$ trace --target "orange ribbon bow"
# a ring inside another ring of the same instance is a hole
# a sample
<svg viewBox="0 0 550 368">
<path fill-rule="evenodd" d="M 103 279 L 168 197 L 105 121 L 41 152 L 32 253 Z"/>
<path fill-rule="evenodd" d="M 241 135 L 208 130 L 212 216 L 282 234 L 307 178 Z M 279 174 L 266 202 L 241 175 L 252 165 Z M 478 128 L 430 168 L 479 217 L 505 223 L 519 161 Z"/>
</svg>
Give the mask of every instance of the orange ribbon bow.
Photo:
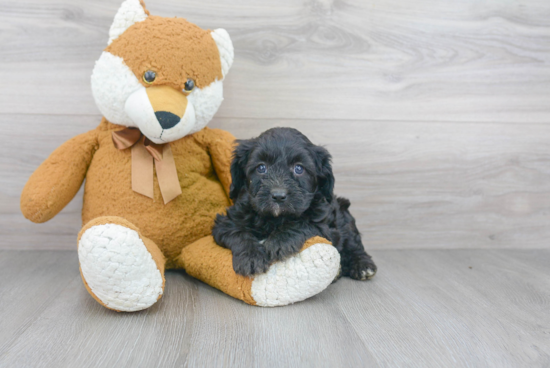
<svg viewBox="0 0 550 368">
<path fill-rule="evenodd" d="M 182 193 L 178 177 L 174 158 L 169 144 L 155 144 L 142 134 L 140 130 L 136 128 L 127 128 L 122 130 L 112 132 L 112 139 L 115 147 L 120 150 L 123 150 L 131 147 L 132 161 L 132 190 L 153 199 L 154 195 L 153 187 L 154 181 L 154 166 L 156 169 L 157 177 L 161 193 L 165 204 L 166 204 Z"/>
</svg>

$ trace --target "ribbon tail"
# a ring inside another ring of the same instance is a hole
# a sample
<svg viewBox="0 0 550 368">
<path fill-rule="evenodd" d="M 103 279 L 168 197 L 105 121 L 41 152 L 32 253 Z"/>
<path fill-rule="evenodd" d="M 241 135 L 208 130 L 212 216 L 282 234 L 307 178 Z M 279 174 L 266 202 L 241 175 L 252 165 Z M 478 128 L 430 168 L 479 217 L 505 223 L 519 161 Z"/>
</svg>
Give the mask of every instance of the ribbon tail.
<svg viewBox="0 0 550 368">
<path fill-rule="evenodd" d="M 137 144 L 131 147 L 132 161 L 132 190 L 149 198 L 154 199 L 154 194 L 153 185 L 154 179 L 153 158 L 142 144 Z"/>
<path fill-rule="evenodd" d="M 145 138 L 144 141 L 144 146 L 153 158 L 157 161 L 161 161 L 163 158 L 163 147 L 167 144 L 156 144 L 151 141 L 147 138 Z"/>
<path fill-rule="evenodd" d="M 159 161 L 155 160 L 155 164 L 158 182 L 165 205 L 166 204 L 181 194 L 182 194 L 181 186 L 178 177 L 174 158 L 169 144 L 165 144 L 163 150 L 162 160 Z"/>
</svg>

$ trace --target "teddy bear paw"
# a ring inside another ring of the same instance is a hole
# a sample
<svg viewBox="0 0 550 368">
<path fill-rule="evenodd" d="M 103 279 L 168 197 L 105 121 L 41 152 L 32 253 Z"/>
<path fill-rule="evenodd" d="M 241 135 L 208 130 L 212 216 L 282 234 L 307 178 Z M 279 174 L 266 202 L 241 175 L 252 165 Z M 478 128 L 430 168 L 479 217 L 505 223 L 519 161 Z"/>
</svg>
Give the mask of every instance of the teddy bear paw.
<svg viewBox="0 0 550 368">
<path fill-rule="evenodd" d="M 324 243 L 317 243 L 284 261 L 273 264 L 266 273 L 256 276 L 252 283 L 251 294 L 257 305 L 273 307 L 286 305 L 304 300 L 319 293 L 329 286 L 338 274 L 340 267 L 340 254 L 333 245 Z"/>
<path fill-rule="evenodd" d="M 90 291 L 108 308 L 119 311 L 136 311 L 146 309 L 155 303 L 162 296 L 164 284 L 162 276 L 154 260 L 137 232 L 124 226 L 113 224 L 105 224 L 91 227 L 84 232 L 79 242 L 78 252 L 82 276 Z"/>
</svg>

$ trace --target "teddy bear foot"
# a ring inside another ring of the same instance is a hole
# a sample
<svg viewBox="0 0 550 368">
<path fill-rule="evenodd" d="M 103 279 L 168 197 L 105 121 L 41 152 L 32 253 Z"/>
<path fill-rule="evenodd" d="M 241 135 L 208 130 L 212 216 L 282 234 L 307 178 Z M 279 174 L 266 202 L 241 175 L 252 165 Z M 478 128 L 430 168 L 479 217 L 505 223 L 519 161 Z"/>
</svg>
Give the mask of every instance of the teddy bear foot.
<svg viewBox="0 0 550 368">
<path fill-rule="evenodd" d="M 232 260 L 232 254 L 230 250 L 217 245 L 211 235 L 197 241 L 183 249 L 179 259 L 181 267 L 185 269 L 188 274 L 226 293 L 251 305 L 267 307 L 282 306 L 302 301 L 319 293 L 329 286 L 339 272 L 340 264 L 340 254 L 329 241 L 320 237 L 310 238 L 304 245 L 299 253 L 285 260 L 272 264 L 266 273 L 250 277 L 246 277 L 235 273 Z"/>
<path fill-rule="evenodd" d="M 162 296 L 164 287 L 163 268 L 163 261 L 160 270 L 150 251 L 151 246 L 155 246 L 149 239 L 141 237 L 137 230 L 113 223 L 105 223 L 92 226 L 88 225 L 83 229 L 79 242 L 78 252 L 82 277 L 89 292 L 96 300 L 109 309 L 128 312 L 143 310 L 153 305 Z"/>
<path fill-rule="evenodd" d="M 251 284 L 251 294 L 257 305 L 267 307 L 283 306 L 304 300 L 321 292 L 331 284 L 339 272 L 340 264 L 340 256 L 336 248 L 321 238 L 313 238 L 309 242 L 306 249 L 284 261 L 273 264 L 266 273 L 256 276 Z"/>
</svg>

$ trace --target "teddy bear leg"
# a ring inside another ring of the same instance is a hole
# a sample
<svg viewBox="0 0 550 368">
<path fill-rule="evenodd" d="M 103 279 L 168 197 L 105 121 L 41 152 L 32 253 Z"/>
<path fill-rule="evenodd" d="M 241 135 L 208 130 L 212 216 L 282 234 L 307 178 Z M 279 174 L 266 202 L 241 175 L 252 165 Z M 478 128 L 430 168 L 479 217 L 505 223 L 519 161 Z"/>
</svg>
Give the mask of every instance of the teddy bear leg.
<svg viewBox="0 0 550 368">
<path fill-rule="evenodd" d="M 304 245 L 299 253 L 283 261 L 272 264 L 266 273 L 250 278 L 236 274 L 233 269 L 231 251 L 217 245 L 212 237 L 208 236 L 197 241 L 186 247 L 182 251 L 179 262 L 188 274 L 216 288 L 233 297 L 252 305 L 271 307 L 286 305 L 304 300 L 319 293 L 329 286 L 337 275 L 340 267 L 340 254 L 330 242 L 320 237 L 311 238 Z"/>
<path fill-rule="evenodd" d="M 165 281 L 164 275 L 165 263 L 165 257 L 155 243 L 149 239 L 141 235 L 138 228 L 123 218 L 113 217 L 100 217 L 92 220 L 83 227 L 78 236 L 78 251 L 81 275 L 87 290 L 100 304 L 112 310 L 129 312 L 142 310 L 151 306 L 159 300 L 163 293 Z"/>
</svg>

